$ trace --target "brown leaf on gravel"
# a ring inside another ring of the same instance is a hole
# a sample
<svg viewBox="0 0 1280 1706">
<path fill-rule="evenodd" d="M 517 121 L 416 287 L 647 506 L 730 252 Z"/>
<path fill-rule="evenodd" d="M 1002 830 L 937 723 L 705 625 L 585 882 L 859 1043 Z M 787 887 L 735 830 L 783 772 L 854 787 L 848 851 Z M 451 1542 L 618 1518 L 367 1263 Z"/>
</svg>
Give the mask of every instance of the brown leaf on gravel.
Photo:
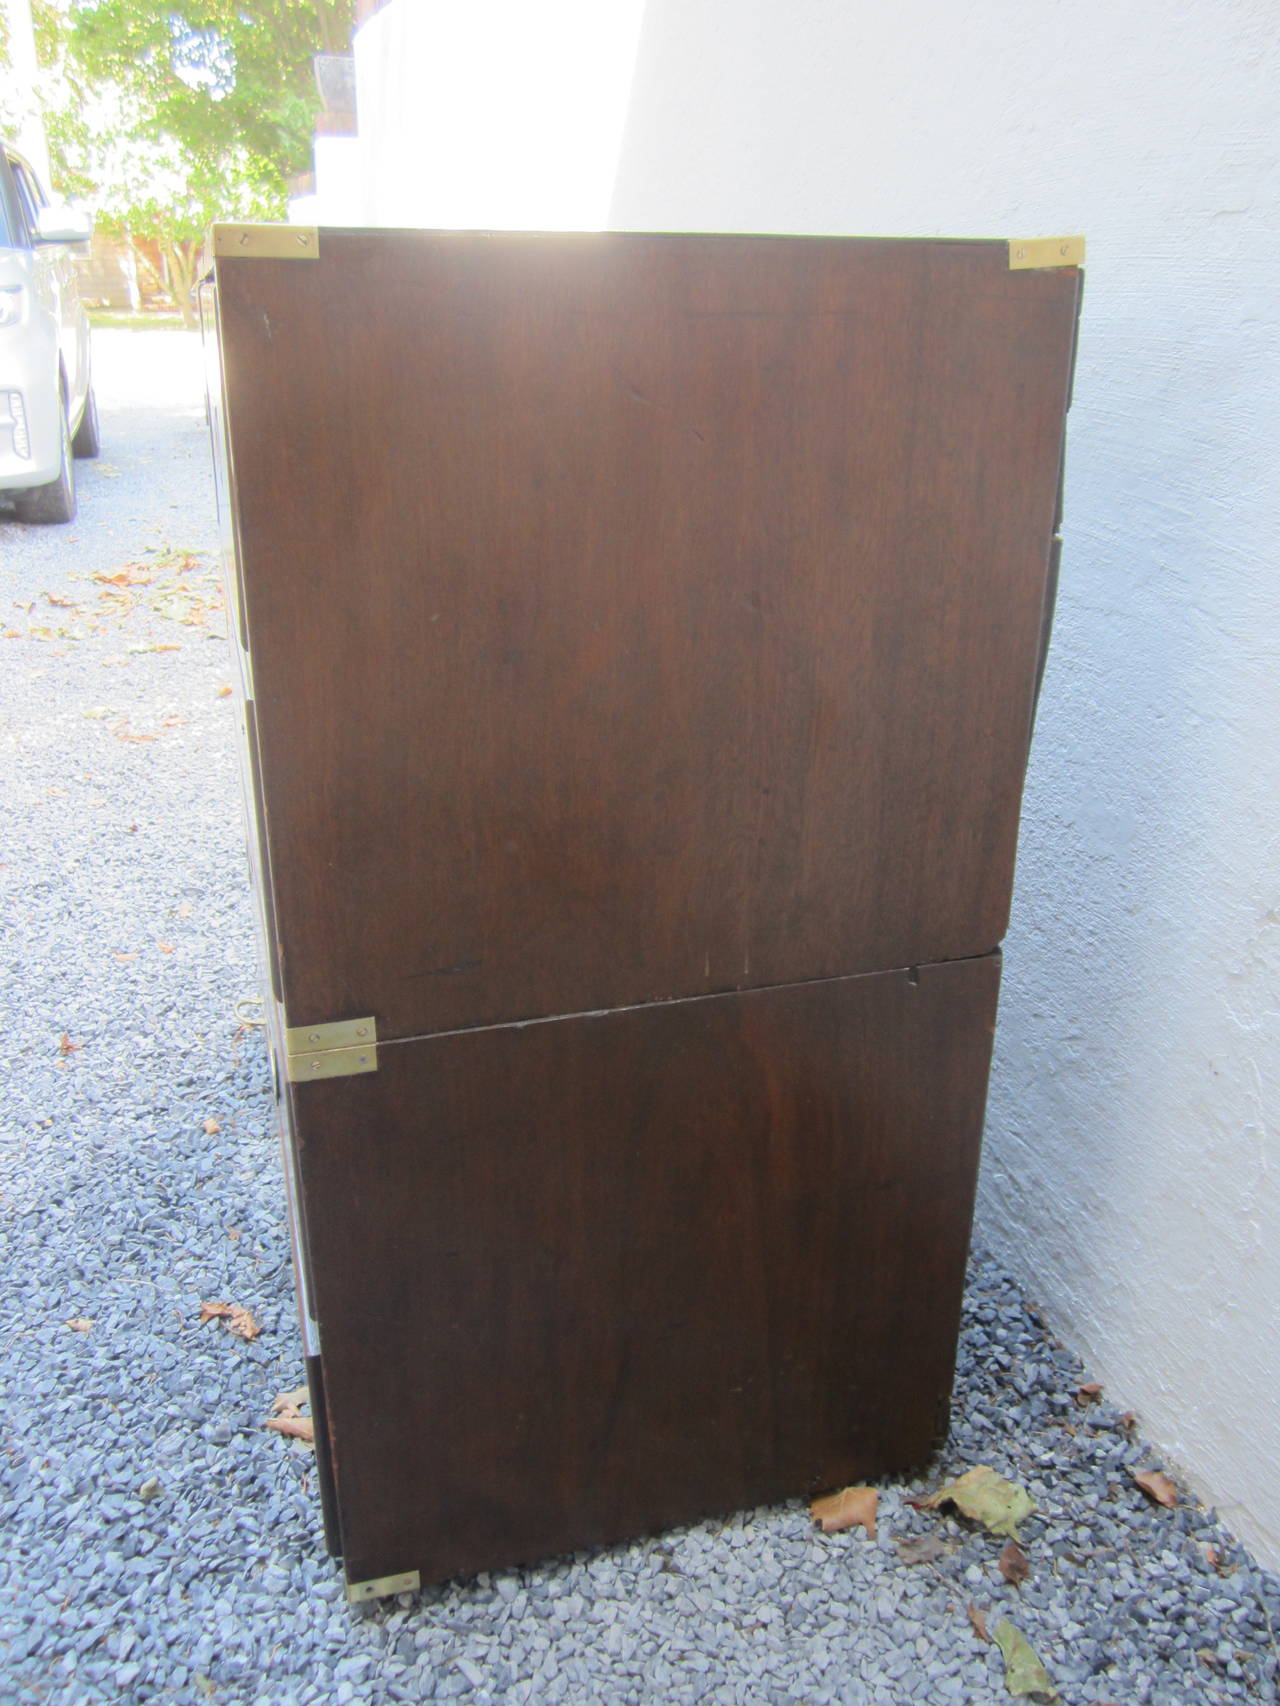
<svg viewBox="0 0 1280 1706">
<path fill-rule="evenodd" d="M 103 571 L 96 572 L 92 578 L 100 584 L 116 587 L 127 587 L 152 584 L 154 577 L 150 569 L 145 565 L 138 563 L 130 563 L 114 573 Z"/>
<path fill-rule="evenodd" d="M 112 730 L 113 735 L 118 739 L 127 743 L 140 744 L 154 742 L 157 736 L 149 734 L 137 734 L 129 732 L 127 723 L 122 723 Z"/>
<path fill-rule="evenodd" d="M 300 1406 L 309 1403 L 309 1387 L 304 1384 L 296 1388 L 277 1395 L 272 1403 L 272 1416 L 300 1414 Z"/>
<path fill-rule="evenodd" d="M 948 1548 L 934 1535 L 907 1539 L 897 1539 L 896 1548 L 901 1561 L 908 1565 L 931 1563 L 946 1555 Z"/>
<path fill-rule="evenodd" d="M 1025 1554 L 1016 1541 L 1010 1540 L 1001 1551 L 998 1560 L 998 1566 L 1004 1579 L 1012 1585 L 1018 1586 L 1029 1577 L 1031 1572 L 1029 1562 Z"/>
<path fill-rule="evenodd" d="M 95 1323 L 95 1318 L 73 1317 L 66 1321 L 65 1325 L 74 1332 L 87 1333 L 92 1329 Z"/>
<path fill-rule="evenodd" d="M 202 1302 L 200 1306 L 200 1323 L 204 1324 L 213 1319 L 223 1319 L 226 1330 L 248 1341 L 255 1339 L 260 1335 L 262 1329 L 249 1311 L 241 1306 L 220 1302 Z"/>
<path fill-rule="evenodd" d="M 65 1057 L 81 1049 L 83 1045 L 71 1041 L 69 1034 L 64 1031 L 61 1037 L 59 1048 L 60 1054 Z"/>
<path fill-rule="evenodd" d="M 968 1618 L 975 1633 L 982 1641 L 990 1643 L 992 1639 L 988 1629 L 984 1612 L 971 1601 L 967 1609 Z"/>
<path fill-rule="evenodd" d="M 877 1489 L 863 1486 L 845 1488 L 836 1493 L 812 1501 L 810 1507 L 811 1518 L 826 1533 L 840 1532 L 856 1526 L 862 1527 L 869 1538 L 876 1538 Z"/>
<path fill-rule="evenodd" d="M 218 1134 L 222 1129 L 218 1119 L 211 1117 L 207 1117 L 203 1122 L 203 1130 L 205 1134 L 210 1136 Z"/>
<path fill-rule="evenodd" d="M 171 954 L 175 951 L 173 945 L 161 940 L 157 940 L 157 946 L 160 952 L 164 954 Z"/>
<path fill-rule="evenodd" d="M 230 685 L 224 685 L 218 688 L 215 696 L 219 698 L 223 698 L 231 696 L 233 690 Z"/>
<path fill-rule="evenodd" d="M 137 952 L 115 952 L 113 957 L 120 963 L 126 963 L 136 961 L 138 957 Z"/>
<path fill-rule="evenodd" d="M 241 1230 L 233 1225 L 226 1228 L 227 1237 L 233 1242 L 238 1242 L 242 1236 Z"/>
<path fill-rule="evenodd" d="M 310 1417 L 284 1415 L 266 1419 L 264 1425 L 267 1429 L 288 1437 L 300 1439 L 308 1443 L 314 1443 L 314 1424 Z"/>
<path fill-rule="evenodd" d="M 66 608 L 75 608 L 73 600 L 46 591 L 44 596 L 49 604 L 59 607 Z"/>
<path fill-rule="evenodd" d="M 1120 1416 L 1119 1421 L 1121 1428 L 1128 1432 L 1132 1431 L 1137 1425 L 1137 1417 L 1135 1412 L 1131 1411 L 1126 1411 Z"/>
<path fill-rule="evenodd" d="M 1076 1393 L 1076 1402 L 1084 1408 L 1095 1402 L 1101 1397 L 1103 1390 L 1102 1384 L 1098 1382 L 1087 1382 L 1078 1387 Z"/>
<path fill-rule="evenodd" d="M 1133 1471 L 1133 1479 L 1137 1486 L 1154 1502 L 1168 1508 L 1175 1508 L 1178 1503 L 1178 1496 L 1175 1484 L 1167 1475 L 1159 1471 L 1141 1472 Z"/>
</svg>

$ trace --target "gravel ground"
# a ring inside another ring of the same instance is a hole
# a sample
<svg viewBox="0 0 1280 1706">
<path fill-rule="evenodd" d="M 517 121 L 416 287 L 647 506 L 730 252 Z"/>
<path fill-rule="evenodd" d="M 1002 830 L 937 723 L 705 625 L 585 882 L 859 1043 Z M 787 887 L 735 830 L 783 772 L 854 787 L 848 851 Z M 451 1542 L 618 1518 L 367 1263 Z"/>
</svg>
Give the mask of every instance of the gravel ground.
<svg viewBox="0 0 1280 1706">
<path fill-rule="evenodd" d="M 982 1257 L 972 1267 L 953 1432 L 944 1456 L 919 1482 L 881 1487 L 879 1535 L 817 1533 L 799 1503 L 737 1515 L 638 1544 L 469 1581 L 353 1612 L 322 1546 L 310 1453 L 261 1427 L 274 1395 L 302 1381 L 263 1043 L 234 1013 L 256 981 L 236 770 L 231 669 L 216 590 L 213 510 L 195 340 L 183 333 L 117 331 L 96 338 L 105 438 L 103 461 L 82 468 L 81 518 L 68 528 L 28 529 L 0 515 L 3 885 L 8 1067 L 0 1159 L 0 1260 L 5 1301 L 0 1406 L 0 1698 L 7 1702 L 365 1703 L 374 1701 L 839 1703 L 848 1706 L 1007 1701 L 1000 1654 L 973 1631 L 967 1608 L 1011 1618 L 1034 1643 L 1067 1702 L 1187 1704 L 1276 1700 L 1280 1587 L 1193 1501 L 1170 1511 L 1147 1502 L 1130 1475 L 1158 1463 L 1107 1401 L 1080 1405 L 1081 1366 L 1052 1339 L 1009 1277 Z M 1040 1510 L 1022 1526 L 1031 1578 L 1016 1588 L 996 1568 L 1002 1541 L 908 1502 L 972 1464 L 989 1464 L 1028 1487 Z M 253 1343 L 197 1319 L 204 1299 L 247 1306 L 264 1329 Z M 933 1560 L 906 1562 L 897 1542 L 928 1535 L 943 1543 Z"/>
</svg>

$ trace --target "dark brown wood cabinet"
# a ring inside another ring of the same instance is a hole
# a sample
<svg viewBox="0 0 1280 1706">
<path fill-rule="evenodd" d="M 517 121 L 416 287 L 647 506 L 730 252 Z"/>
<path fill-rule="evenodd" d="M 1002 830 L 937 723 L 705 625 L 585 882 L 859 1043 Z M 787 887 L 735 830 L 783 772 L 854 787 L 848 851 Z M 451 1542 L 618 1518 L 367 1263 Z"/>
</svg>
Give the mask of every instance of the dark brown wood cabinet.
<svg viewBox="0 0 1280 1706">
<path fill-rule="evenodd" d="M 1048 613 L 1080 275 L 1055 249 L 1032 267 L 1001 242 L 648 235 L 532 235 L 217 227 L 206 301 L 215 456 L 242 670 L 254 868 L 328 1530 L 355 1596 L 584 1546 L 921 1462 L 945 1426 L 1024 766 Z"/>
</svg>

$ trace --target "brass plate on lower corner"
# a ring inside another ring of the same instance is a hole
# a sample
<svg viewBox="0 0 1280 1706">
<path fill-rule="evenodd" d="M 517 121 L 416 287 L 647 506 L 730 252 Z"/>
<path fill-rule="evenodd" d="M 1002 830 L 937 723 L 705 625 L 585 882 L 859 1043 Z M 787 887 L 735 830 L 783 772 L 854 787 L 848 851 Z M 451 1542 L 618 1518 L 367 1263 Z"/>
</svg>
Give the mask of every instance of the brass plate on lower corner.
<svg viewBox="0 0 1280 1706">
<path fill-rule="evenodd" d="M 349 1583 L 346 1588 L 347 1603 L 357 1604 L 406 1592 L 417 1592 L 420 1587 L 420 1571 L 414 1570 L 399 1574 L 355 1583 Z"/>
<path fill-rule="evenodd" d="M 1044 269 L 1082 265 L 1085 258 L 1085 239 L 1081 236 L 1009 240 L 1009 270 Z"/>
<path fill-rule="evenodd" d="M 235 256 L 251 258 L 313 259 L 319 257 L 318 228 L 283 224 L 237 224 L 219 223 L 212 226 L 212 253 L 219 258 Z"/>
</svg>

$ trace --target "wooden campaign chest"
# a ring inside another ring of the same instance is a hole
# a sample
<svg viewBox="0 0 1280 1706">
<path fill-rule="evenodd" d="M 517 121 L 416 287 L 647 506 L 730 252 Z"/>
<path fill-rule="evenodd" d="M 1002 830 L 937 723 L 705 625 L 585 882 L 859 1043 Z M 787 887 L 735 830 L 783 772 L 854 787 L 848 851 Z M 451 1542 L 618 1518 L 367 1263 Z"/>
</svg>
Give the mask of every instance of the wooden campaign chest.
<svg viewBox="0 0 1280 1706">
<path fill-rule="evenodd" d="M 1024 767 L 1053 588 L 1063 438 L 1080 286 L 1076 244 L 1021 252 L 1005 242 L 650 235 L 541 235 L 217 227 L 206 299 L 213 440 L 244 696 L 245 745 L 269 1015 L 328 1533 L 355 1597 L 583 1547 L 920 1463 L 945 1429 Z"/>
</svg>

